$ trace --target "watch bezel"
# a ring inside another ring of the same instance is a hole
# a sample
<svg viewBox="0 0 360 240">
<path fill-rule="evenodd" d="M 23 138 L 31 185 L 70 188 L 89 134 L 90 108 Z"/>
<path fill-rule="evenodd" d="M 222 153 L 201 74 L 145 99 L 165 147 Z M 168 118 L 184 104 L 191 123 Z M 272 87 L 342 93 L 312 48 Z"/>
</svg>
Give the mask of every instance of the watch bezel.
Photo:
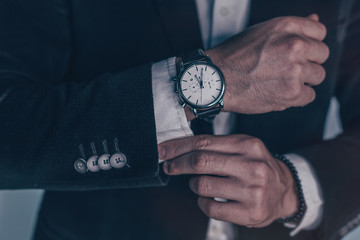
<svg viewBox="0 0 360 240">
<path fill-rule="evenodd" d="M 198 61 L 200 62 L 190 64 L 190 65 L 183 68 L 179 76 L 177 84 L 178 94 L 181 100 L 187 105 L 193 109 L 208 109 L 214 106 L 215 106 L 221 102 L 223 98 L 225 90 L 225 79 L 220 69 L 215 65 L 211 63 L 207 62 L 202 62 Z M 186 70 L 197 65 L 207 65 L 215 69 L 218 73 L 222 82 L 221 92 L 215 100 L 209 104 L 200 106 L 201 105 L 197 105 L 190 102 L 189 101 L 183 94 L 181 86 L 181 82 L 182 78 L 186 72 Z"/>
</svg>

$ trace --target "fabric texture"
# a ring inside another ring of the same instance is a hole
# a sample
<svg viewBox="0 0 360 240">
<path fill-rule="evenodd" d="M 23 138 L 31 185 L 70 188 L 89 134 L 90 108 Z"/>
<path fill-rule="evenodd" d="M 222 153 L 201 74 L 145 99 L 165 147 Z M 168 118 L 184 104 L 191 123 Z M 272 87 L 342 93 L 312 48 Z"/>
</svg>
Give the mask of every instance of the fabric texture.
<svg viewBox="0 0 360 240">
<path fill-rule="evenodd" d="M 126 181 L 132 181 L 134 187 L 153 185 L 151 177 L 161 176 L 159 172 L 151 79 L 151 64 L 202 46 L 200 32 L 195 5 L 192 0 L 117 1 L 105 2 L 86 0 L 27 1 L 23 0 L 5 0 L 0 3 L 0 24 L 4 37 L 0 39 L 0 123 L 1 181 L 1 189 L 31 188 L 42 188 L 47 189 L 39 215 L 38 225 L 34 236 L 35 240 L 70 239 L 80 240 L 105 239 L 204 239 L 208 220 L 196 205 L 196 196 L 188 189 L 188 177 L 174 177 L 166 187 L 119 189 L 130 186 Z M 339 229 L 359 213 L 360 196 L 355 191 L 359 182 L 359 123 L 360 109 L 359 70 L 354 63 L 358 60 L 357 1 L 326 0 L 278 1 L 253 0 L 250 9 L 249 26 L 278 16 L 289 15 L 306 16 L 316 11 L 329 30 L 326 40 L 332 53 L 325 65 L 327 77 L 323 84 L 316 87 L 317 99 L 311 104 L 303 108 L 293 108 L 286 111 L 252 116 L 236 115 L 236 132 L 252 135 L 261 138 L 272 152 L 284 153 L 293 152 L 308 159 L 317 174 L 325 198 L 323 222 L 314 230 L 301 232 L 291 239 L 336 239 Z M 102 152 L 101 142 L 106 139 L 110 143 L 116 136 L 119 140 L 120 149 L 128 158 L 132 169 L 102 171 L 92 174 L 80 175 L 74 170 L 73 161 L 80 156 L 79 145 L 84 144 L 86 158 L 92 155 L 89 144 L 94 142 L 98 152 Z M 344 133 L 331 141 L 322 141 L 324 123 L 330 100 L 334 94 L 339 98 Z M 281 225 L 275 223 L 263 229 L 249 229 L 237 226 L 237 234 L 240 239 L 289 239 L 288 230 Z"/>
</svg>

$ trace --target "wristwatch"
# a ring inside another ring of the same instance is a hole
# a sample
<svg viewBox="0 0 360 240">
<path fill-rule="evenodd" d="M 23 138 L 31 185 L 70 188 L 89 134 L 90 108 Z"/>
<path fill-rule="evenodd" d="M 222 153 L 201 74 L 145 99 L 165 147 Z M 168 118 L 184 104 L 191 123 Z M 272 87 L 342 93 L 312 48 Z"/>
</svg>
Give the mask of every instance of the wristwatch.
<svg viewBox="0 0 360 240">
<path fill-rule="evenodd" d="M 179 96 L 181 106 L 183 107 L 188 106 L 192 111 L 195 117 L 207 120 L 211 120 L 220 112 L 223 107 L 223 99 L 225 88 L 225 80 L 219 68 L 214 65 L 209 57 L 205 55 L 201 48 L 184 55 L 177 65 L 178 73 L 177 77 L 175 78 L 176 84 L 175 90 Z"/>
</svg>

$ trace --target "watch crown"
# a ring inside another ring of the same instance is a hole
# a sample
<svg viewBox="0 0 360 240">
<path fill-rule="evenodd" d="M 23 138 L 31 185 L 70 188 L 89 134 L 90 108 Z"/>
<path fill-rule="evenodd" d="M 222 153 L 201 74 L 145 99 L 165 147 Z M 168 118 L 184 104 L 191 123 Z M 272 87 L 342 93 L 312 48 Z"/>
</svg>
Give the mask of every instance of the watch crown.
<svg viewBox="0 0 360 240">
<path fill-rule="evenodd" d="M 223 108 L 224 106 L 223 100 L 222 98 L 219 102 L 220 107 Z"/>
</svg>

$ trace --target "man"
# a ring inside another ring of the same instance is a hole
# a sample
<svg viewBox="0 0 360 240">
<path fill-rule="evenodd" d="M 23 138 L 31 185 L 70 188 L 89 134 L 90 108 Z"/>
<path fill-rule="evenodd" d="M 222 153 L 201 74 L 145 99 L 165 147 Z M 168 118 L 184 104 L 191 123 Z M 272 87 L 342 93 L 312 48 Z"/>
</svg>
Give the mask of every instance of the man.
<svg viewBox="0 0 360 240">
<path fill-rule="evenodd" d="M 154 116 L 150 66 L 144 63 L 160 60 L 202 47 L 194 1 L 162 1 L 135 3 L 114 2 L 101 4 L 87 1 L 48 1 L 33 3 L 22 1 L 4 1 L 1 6 L 2 26 L 6 35 L 2 40 L 2 73 L 1 122 L 3 163 L 1 188 L 44 188 L 50 190 L 97 190 L 109 188 L 122 188 L 163 185 L 163 174 L 158 172 L 157 155 L 155 121 Z M 174 178 L 167 188 L 130 189 L 126 190 L 60 192 L 48 191 L 44 200 L 35 239 L 177 239 L 198 239 L 205 236 L 207 220 L 196 206 L 196 198 L 189 192 L 186 178 Z M 332 52 L 332 58 L 327 63 L 328 80 L 317 89 L 317 100 L 311 105 L 302 109 L 291 109 L 281 113 L 253 116 L 241 115 L 238 120 L 238 131 L 259 137 L 268 145 L 276 134 L 280 137 L 269 147 L 272 151 L 283 153 L 309 144 L 309 150 L 300 152 L 308 159 L 316 158 L 316 151 L 325 154 L 310 144 L 321 140 L 321 130 L 329 101 L 334 89 L 340 44 L 332 39 L 339 34 L 334 27 L 328 33 L 328 44 Z M 305 78 L 303 72 L 298 72 L 293 79 L 298 87 L 292 89 L 284 100 L 280 94 L 272 104 L 267 97 L 259 103 L 250 98 L 255 93 L 234 98 L 227 86 L 224 97 L 224 110 L 242 113 L 264 113 L 289 107 L 306 105 L 314 99 L 314 93 L 309 85 L 318 85 L 324 78 L 322 71 L 318 70 L 313 78 Z M 313 62 L 312 66 L 303 69 L 320 69 L 328 54 L 327 49 L 320 41 L 326 36 L 320 24 L 314 16 L 309 19 L 287 18 L 254 28 L 255 36 L 266 30 L 270 33 L 283 32 L 285 37 L 302 37 L 308 41 L 307 51 L 293 55 L 293 61 L 305 58 Z M 320 1 L 309 5 L 302 2 L 303 9 L 299 9 L 299 5 L 286 3 L 276 6 L 277 12 L 266 15 L 260 12 L 269 9 L 266 2 L 252 2 L 251 24 L 279 16 L 295 14 L 305 16 L 316 10 L 325 23 L 337 23 L 339 3 L 333 2 L 326 8 Z M 276 53 L 283 56 L 297 49 L 298 41 L 286 48 L 287 41 L 279 36 L 273 36 L 274 53 L 267 49 L 267 62 L 262 67 L 269 67 L 262 73 L 267 76 L 270 63 L 285 67 L 273 72 L 273 79 L 277 84 L 267 86 L 264 90 L 270 90 L 264 97 L 273 94 L 281 82 L 287 83 L 288 77 L 281 78 L 291 65 L 281 57 L 274 57 Z M 356 174 L 350 174 L 355 165 L 356 146 L 346 152 L 350 170 L 343 169 L 351 179 L 339 178 L 340 185 L 329 193 L 343 193 L 343 198 L 334 200 L 334 206 L 345 206 L 344 215 L 355 209 L 358 196 L 354 195 L 350 202 L 347 196 L 349 183 L 356 182 Z M 237 92 L 240 80 L 230 74 L 217 59 L 225 51 L 211 51 L 207 52 L 224 73 L 227 85 Z M 247 37 L 239 37 L 233 41 L 238 55 L 250 60 L 239 53 L 247 49 L 250 55 L 256 52 L 257 46 L 249 47 L 253 40 L 249 32 Z M 272 228 L 245 232 L 256 235 L 270 232 L 274 238 L 288 236 L 288 231 L 282 227 L 274 224 Z M 328 235 L 328 226 L 337 228 L 344 223 L 325 218 L 319 232 Z M 329 167 L 338 166 L 339 162 L 334 153 L 329 153 Z M 92 165 L 91 156 L 98 156 L 106 160 L 103 165 Z M 345 126 L 351 126 L 358 115 L 352 111 Z M 324 172 L 326 183 L 323 188 L 325 193 L 330 182 L 334 188 L 328 172 Z M 300 28 L 290 30 L 282 25 L 290 21 Z M 355 140 L 358 136 L 354 129 L 345 138 Z M 357 99 L 356 88 L 351 87 L 351 98 Z M 341 138 L 335 142 L 337 155 L 341 146 Z M 348 88 L 349 84 L 340 87 L 339 93 L 343 94 Z M 298 233 L 297 238 L 319 233 Z M 310 26 L 312 36 L 300 26 Z M 280 217 L 285 217 L 294 212 L 293 208 Z M 280 126 L 290 128 L 285 131 L 276 131 Z M 254 128 L 264 129 L 260 137 Z M 258 75 L 251 82 L 264 79 Z M 313 120 L 314 111 L 320 115 Z M 329 150 L 329 142 L 322 147 Z M 292 130 L 301 130 L 296 136 Z M 329 203 L 333 195 L 324 200 Z M 309 120 L 316 122 L 309 126 Z M 250 108 L 238 108 L 242 105 Z"/>
</svg>

